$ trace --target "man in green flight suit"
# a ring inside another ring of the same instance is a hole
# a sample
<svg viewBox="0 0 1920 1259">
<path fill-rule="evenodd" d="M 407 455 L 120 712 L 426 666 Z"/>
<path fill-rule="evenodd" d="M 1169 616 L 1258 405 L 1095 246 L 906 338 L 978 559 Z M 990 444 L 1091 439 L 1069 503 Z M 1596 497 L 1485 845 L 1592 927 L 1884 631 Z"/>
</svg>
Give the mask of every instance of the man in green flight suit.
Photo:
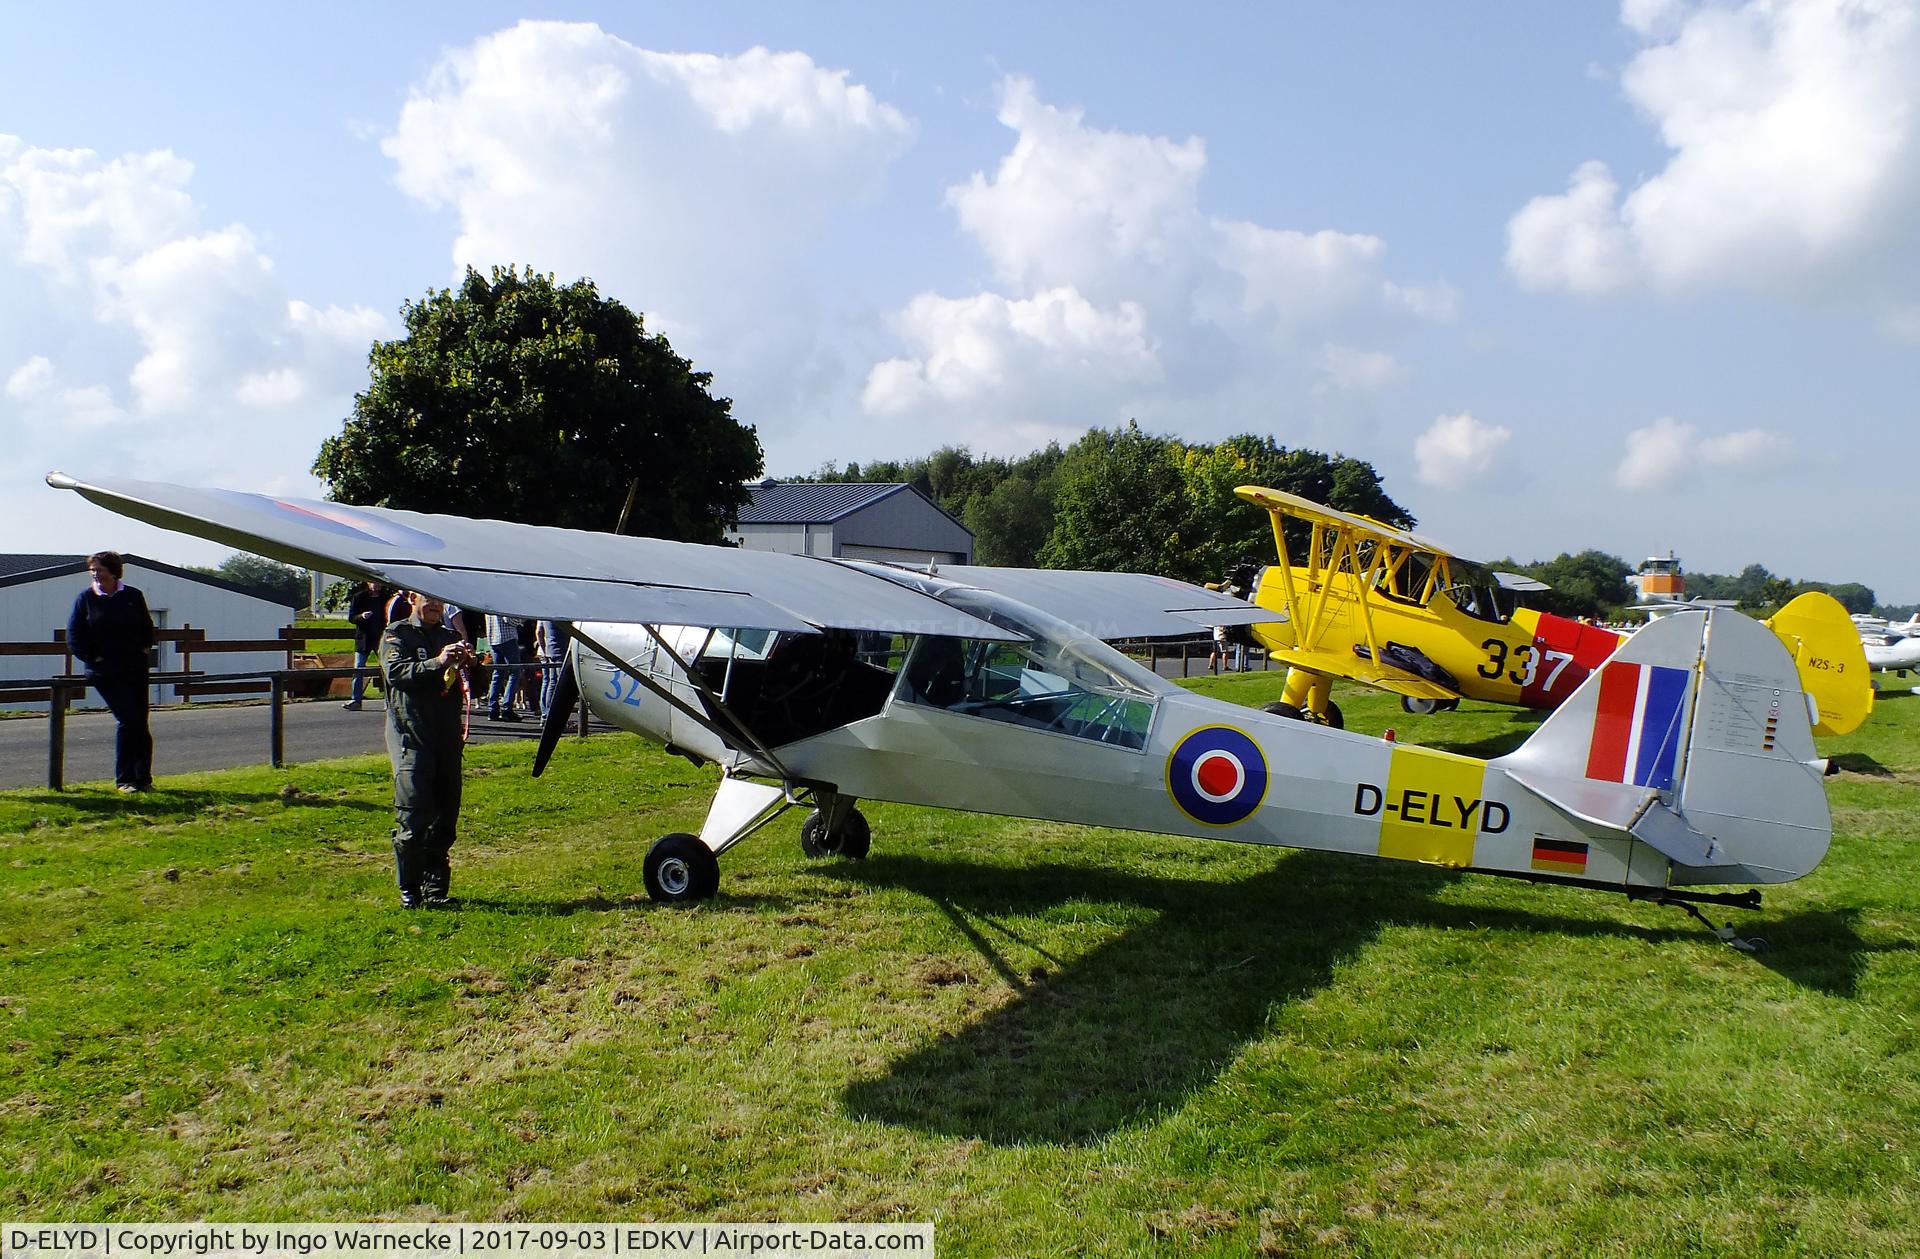
<svg viewBox="0 0 1920 1259">
<path fill-rule="evenodd" d="M 380 660 L 388 706 L 385 740 L 393 769 L 396 825 L 393 840 L 401 902 L 405 908 L 448 906 L 450 871 L 448 852 L 454 842 L 461 787 L 464 695 L 459 669 L 474 662 L 474 653 L 465 638 L 445 623 L 445 603 L 415 592 L 410 597 L 411 616 L 388 624 L 380 645 Z"/>
</svg>

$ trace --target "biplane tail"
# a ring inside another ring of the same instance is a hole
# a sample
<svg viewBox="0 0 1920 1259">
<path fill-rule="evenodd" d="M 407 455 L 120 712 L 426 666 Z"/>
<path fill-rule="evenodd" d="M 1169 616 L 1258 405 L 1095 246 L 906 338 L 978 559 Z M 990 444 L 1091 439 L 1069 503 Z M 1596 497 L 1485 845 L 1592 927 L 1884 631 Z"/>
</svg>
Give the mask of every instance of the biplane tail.
<svg viewBox="0 0 1920 1259">
<path fill-rule="evenodd" d="M 1860 633 L 1844 606 L 1827 593 L 1809 592 L 1797 596 L 1766 622 L 1793 657 L 1804 689 L 1816 702 L 1819 710 L 1814 732 L 1821 735 L 1847 734 L 1858 728 L 1873 709 L 1873 693 Z"/>
<path fill-rule="evenodd" d="M 1672 862 L 1672 884 L 1788 882 L 1813 870 L 1827 851 L 1832 826 L 1822 779 L 1827 765 L 1817 757 L 1811 736 L 1815 715 L 1795 662 L 1768 627 L 1726 610 L 1681 613 L 1653 622 L 1626 641 L 1517 751 L 1491 764 L 1578 822 L 1632 835 Z"/>
</svg>

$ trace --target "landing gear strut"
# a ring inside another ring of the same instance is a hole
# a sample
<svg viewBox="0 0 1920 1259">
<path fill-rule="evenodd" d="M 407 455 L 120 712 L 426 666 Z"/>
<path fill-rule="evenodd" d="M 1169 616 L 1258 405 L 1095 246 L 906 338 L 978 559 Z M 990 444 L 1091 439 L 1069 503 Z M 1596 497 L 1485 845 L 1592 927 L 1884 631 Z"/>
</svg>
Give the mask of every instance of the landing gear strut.
<svg viewBox="0 0 1920 1259">
<path fill-rule="evenodd" d="M 1708 928 L 1719 939 L 1735 950 L 1756 955 L 1769 951 L 1770 945 L 1763 937 L 1740 937 L 1731 925 L 1715 925 L 1692 901 L 1661 896 L 1655 903 L 1677 906 Z M 1756 894 L 1754 908 L 1758 899 Z"/>
</svg>

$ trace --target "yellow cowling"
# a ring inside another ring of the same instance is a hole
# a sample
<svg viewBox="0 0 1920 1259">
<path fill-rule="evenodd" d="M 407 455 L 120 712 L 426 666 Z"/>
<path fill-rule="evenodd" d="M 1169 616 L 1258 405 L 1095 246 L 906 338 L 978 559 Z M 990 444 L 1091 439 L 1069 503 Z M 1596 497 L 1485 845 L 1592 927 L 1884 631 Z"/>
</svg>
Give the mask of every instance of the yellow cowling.
<svg viewBox="0 0 1920 1259">
<path fill-rule="evenodd" d="M 1873 694 L 1860 634 L 1843 605 L 1827 594 L 1809 591 L 1793 599 L 1765 623 L 1781 640 L 1794 659 L 1804 690 L 1816 700 L 1820 718 L 1813 731 L 1820 735 L 1848 734 L 1860 726 L 1872 710 Z"/>
</svg>

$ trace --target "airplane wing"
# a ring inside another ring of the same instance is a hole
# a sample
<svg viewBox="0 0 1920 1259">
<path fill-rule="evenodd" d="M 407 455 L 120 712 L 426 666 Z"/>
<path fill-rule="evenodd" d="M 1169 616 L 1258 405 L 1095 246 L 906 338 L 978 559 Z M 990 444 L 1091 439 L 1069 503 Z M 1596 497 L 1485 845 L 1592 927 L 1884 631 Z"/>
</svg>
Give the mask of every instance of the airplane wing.
<svg viewBox="0 0 1920 1259">
<path fill-rule="evenodd" d="M 1346 528 L 1414 549 L 1456 558 L 1458 553 L 1425 537 L 1391 526 L 1367 516 L 1344 512 L 1285 491 L 1260 486 L 1239 486 L 1235 491 L 1238 497 L 1269 510 L 1306 521 Z"/>
<path fill-rule="evenodd" d="M 944 580 L 1004 595 L 1061 619 L 1102 640 L 1191 636 L 1197 629 L 1226 625 L 1244 625 L 1284 620 L 1282 615 L 1225 594 L 1173 579 L 1145 574 L 975 566 L 941 566 L 934 575 Z"/>
<path fill-rule="evenodd" d="M 582 531 L 117 478 L 83 481 L 55 472 L 46 480 L 119 514 L 308 568 L 425 592 L 461 607 L 545 619 L 772 629 L 803 632 L 835 628 L 1017 640 L 1024 638 L 924 594 L 834 560 Z"/>
<path fill-rule="evenodd" d="M 1327 651 L 1309 651 L 1273 648 L 1269 653 L 1271 658 L 1311 672 L 1344 678 L 1393 693 L 1417 699 L 1454 700 L 1462 698 L 1460 692 L 1384 663 L 1357 656 Z"/>
</svg>

